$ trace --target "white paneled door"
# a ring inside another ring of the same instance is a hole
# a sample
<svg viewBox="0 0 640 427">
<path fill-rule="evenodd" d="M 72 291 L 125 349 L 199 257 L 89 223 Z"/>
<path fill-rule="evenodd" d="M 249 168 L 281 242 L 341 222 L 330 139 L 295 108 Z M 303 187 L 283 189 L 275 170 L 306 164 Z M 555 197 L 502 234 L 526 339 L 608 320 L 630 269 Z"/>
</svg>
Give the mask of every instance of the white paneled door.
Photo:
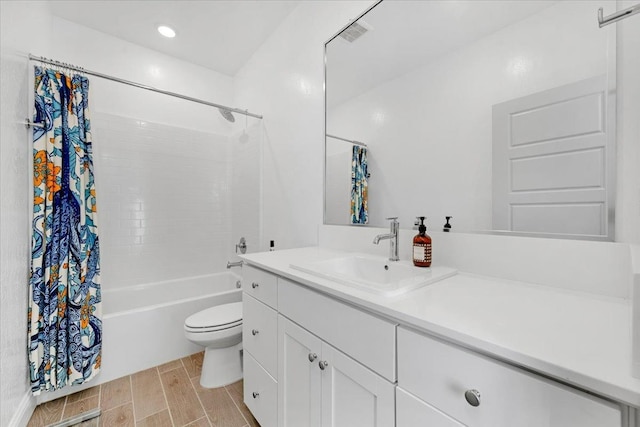
<svg viewBox="0 0 640 427">
<path fill-rule="evenodd" d="M 613 95 L 608 95 L 606 76 L 600 76 L 498 104 L 493 106 L 493 229 L 521 232 L 550 233 L 596 236 L 613 238 L 613 230 L 608 221 L 613 208 L 614 136 L 610 125 L 613 119 L 613 110 L 606 107 L 613 104 Z"/>
</svg>

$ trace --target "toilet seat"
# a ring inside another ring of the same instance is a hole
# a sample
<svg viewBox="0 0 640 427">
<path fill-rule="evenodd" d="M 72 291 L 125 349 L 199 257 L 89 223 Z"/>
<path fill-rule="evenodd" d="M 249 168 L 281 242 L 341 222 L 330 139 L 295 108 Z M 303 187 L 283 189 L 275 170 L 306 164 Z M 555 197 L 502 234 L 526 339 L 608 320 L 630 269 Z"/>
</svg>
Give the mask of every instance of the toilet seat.
<svg viewBox="0 0 640 427">
<path fill-rule="evenodd" d="M 200 346 L 205 348 L 200 377 L 200 386 L 207 388 L 215 388 L 234 383 L 242 378 L 242 302 L 234 302 L 208 308 L 190 316 L 184 321 L 185 338 L 194 345 L 194 351 Z"/>
<path fill-rule="evenodd" d="M 242 302 L 237 302 L 216 306 L 203 310 L 192 315 L 185 320 L 184 327 L 185 331 L 195 333 L 203 333 L 227 330 L 242 325 Z"/>
</svg>

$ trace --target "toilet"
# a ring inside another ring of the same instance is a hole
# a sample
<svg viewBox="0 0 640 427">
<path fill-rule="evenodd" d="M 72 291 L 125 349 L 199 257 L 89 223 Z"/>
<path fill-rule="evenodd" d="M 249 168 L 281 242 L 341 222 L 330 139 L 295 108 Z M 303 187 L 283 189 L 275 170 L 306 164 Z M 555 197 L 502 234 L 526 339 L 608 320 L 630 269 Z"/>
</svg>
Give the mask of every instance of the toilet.
<svg viewBox="0 0 640 427">
<path fill-rule="evenodd" d="M 200 380 L 200 384 L 206 388 L 215 388 L 230 384 L 242 379 L 242 365 L 241 361 L 242 343 L 242 301 L 215 306 L 196 313 L 190 316 L 185 320 L 184 327 L 186 338 L 194 343 L 205 347 L 205 352 Z"/>
</svg>

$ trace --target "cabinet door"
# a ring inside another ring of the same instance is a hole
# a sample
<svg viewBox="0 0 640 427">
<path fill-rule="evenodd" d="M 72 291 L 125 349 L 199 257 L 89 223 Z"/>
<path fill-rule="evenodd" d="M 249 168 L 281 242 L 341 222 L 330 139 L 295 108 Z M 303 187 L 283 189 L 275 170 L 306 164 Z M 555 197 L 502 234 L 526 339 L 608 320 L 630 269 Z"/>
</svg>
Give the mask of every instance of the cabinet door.
<svg viewBox="0 0 640 427">
<path fill-rule="evenodd" d="M 321 340 L 279 314 L 278 319 L 278 347 L 280 351 L 278 366 L 278 416 L 281 427 L 320 427 L 320 372 L 318 364 L 321 356 Z"/>
<path fill-rule="evenodd" d="M 322 342 L 322 360 L 315 366 L 324 366 L 321 376 L 322 398 L 322 427 L 393 427 L 395 422 L 394 411 L 394 385 L 370 370 L 329 345 Z"/>
</svg>

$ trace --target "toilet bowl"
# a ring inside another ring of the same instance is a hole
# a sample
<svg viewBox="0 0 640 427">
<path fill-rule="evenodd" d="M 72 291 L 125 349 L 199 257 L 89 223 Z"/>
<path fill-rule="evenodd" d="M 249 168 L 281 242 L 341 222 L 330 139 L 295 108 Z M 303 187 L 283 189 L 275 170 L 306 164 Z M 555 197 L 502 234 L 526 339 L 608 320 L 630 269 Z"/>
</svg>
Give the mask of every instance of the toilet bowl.
<svg viewBox="0 0 640 427">
<path fill-rule="evenodd" d="M 200 380 L 200 384 L 206 388 L 215 388 L 230 384 L 242 379 L 242 363 L 241 359 L 242 345 L 242 302 L 236 302 L 212 307 L 193 314 L 185 320 L 184 327 L 186 338 L 194 343 L 205 347 L 205 352 Z"/>
</svg>

